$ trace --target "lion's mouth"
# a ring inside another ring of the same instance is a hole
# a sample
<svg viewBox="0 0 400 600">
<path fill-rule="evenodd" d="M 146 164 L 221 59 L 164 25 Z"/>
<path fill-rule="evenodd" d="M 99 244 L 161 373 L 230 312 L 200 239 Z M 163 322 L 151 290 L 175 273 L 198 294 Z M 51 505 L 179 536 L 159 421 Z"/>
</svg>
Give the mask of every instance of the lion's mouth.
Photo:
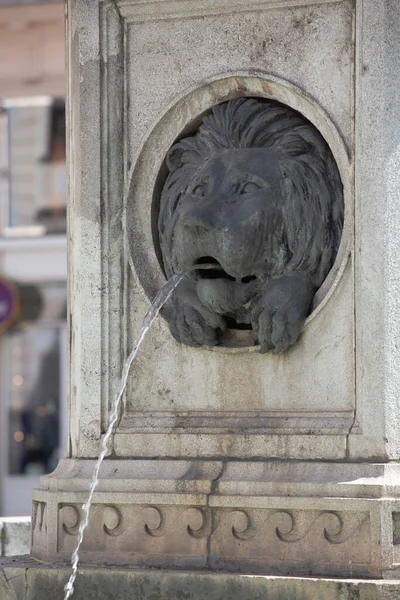
<svg viewBox="0 0 400 600">
<path fill-rule="evenodd" d="M 226 280 L 244 283 L 248 283 L 256 279 L 256 275 L 249 275 L 239 278 L 235 278 L 227 273 L 216 259 L 210 256 L 206 256 L 200 258 L 195 261 L 193 272 L 198 279 L 226 279 Z"/>
</svg>

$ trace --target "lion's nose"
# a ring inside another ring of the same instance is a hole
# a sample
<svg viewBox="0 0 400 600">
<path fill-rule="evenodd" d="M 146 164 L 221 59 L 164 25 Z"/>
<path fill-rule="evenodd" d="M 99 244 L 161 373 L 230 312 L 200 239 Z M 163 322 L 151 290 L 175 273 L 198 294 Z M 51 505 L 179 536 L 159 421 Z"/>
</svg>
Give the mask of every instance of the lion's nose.
<svg viewBox="0 0 400 600">
<path fill-rule="evenodd" d="M 198 230 L 200 229 L 206 231 L 228 231 L 229 229 L 228 225 L 222 215 L 212 209 L 196 208 L 187 213 L 184 218 L 184 227 L 190 230 Z"/>
</svg>

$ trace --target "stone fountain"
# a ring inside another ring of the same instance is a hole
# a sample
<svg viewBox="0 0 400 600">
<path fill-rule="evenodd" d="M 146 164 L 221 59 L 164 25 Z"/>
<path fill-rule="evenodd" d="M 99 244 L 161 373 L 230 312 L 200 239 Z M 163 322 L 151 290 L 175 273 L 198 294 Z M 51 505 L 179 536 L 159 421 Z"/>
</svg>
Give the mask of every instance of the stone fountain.
<svg viewBox="0 0 400 600">
<path fill-rule="evenodd" d="M 400 596 L 400 276 L 398 255 L 400 172 L 400 102 L 397 79 L 400 72 L 400 13 L 394 0 L 71 0 L 67 2 L 69 117 L 69 309 L 70 313 L 69 454 L 33 494 L 32 557 L 2 564 L 0 586 L 6 599 L 61 598 L 93 469 L 123 366 L 151 300 L 171 274 L 187 273 L 148 335 L 133 366 L 120 416 L 102 471 L 81 553 L 75 598 L 173 599 L 394 600 Z"/>
</svg>

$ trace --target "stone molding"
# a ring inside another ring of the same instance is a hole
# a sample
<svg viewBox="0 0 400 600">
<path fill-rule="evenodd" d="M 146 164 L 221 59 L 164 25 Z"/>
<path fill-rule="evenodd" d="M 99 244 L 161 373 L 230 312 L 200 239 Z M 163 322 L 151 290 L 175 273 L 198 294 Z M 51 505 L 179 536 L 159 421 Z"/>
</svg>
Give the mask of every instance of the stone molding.
<svg viewBox="0 0 400 600">
<path fill-rule="evenodd" d="M 82 560 L 89 562 L 101 562 L 103 553 L 107 552 L 108 562 L 114 558 L 115 562 L 128 561 L 137 566 L 143 565 L 167 567 L 193 566 L 264 572 L 288 572 L 321 575 L 339 571 L 344 575 L 350 575 L 349 560 L 353 574 L 368 575 L 372 566 L 369 511 L 295 510 L 267 508 L 257 509 L 163 505 L 99 504 L 93 506 L 92 522 L 89 526 L 87 539 L 82 548 Z M 82 511 L 78 504 L 59 504 L 58 552 L 61 558 L 68 556 L 76 542 Z"/>
<path fill-rule="evenodd" d="M 208 15 L 215 15 L 228 14 L 253 10 L 258 11 L 280 8 L 289 8 L 299 6 L 317 5 L 335 3 L 341 2 L 343 0 L 252 0 L 250 3 L 245 0 L 219 0 L 219 3 L 214 0 L 187 0 L 183 3 L 176 0 L 154 0 L 151 2 L 140 0 L 112 0 L 118 8 L 122 16 L 133 21 L 175 19 Z"/>
<path fill-rule="evenodd" d="M 329 501 L 313 501 L 314 509 L 302 510 L 285 507 L 285 498 L 271 498 L 271 505 L 281 504 L 283 508 L 241 508 L 241 503 L 236 507 L 214 506 L 201 507 L 188 504 L 168 504 L 141 504 L 129 503 L 129 495 L 102 494 L 93 505 L 92 516 L 81 553 L 83 564 L 100 564 L 106 554 L 108 564 L 128 564 L 132 566 L 183 567 L 208 567 L 236 571 L 317 575 L 327 575 L 340 572 L 342 576 L 380 576 L 373 562 L 374 549 L 370 533 L 373 516 L 365 503 L 365 510 L 351 510 L 347 503 L 341 511 L 330 508 Z M 67 560 L 75 547 L 82 513 L 81 499 L 67 494 L 60 494 L 57 505 L 57 535 L 55 560 Z M 43 538 L 43 532 L 49 529 L 45 519 L 48 512 L 47 501 L 34 501 L 33 510 L 41 512 L 43 520 L 35 520 L 33 531 L 33 556 L 45 560 L 49 546 Z"/>
<path fill-rule="evenodd" d="M 400 465 L 364 465 L 333 463 L 270 463 L 246 462 L 236 463 L 208 462 L 107 460 L 104 468 L 81 553 L 83 564 L 100 564 L 105 556 L 108 564 L 173 568 L 208 568 L 259 573 L 280 573 L 299 575 L 380 577 L 387 573 L 397 576 L 399 557 Z M 42 489 L 34 492 L 32 527 L 33 544 L 32 555 L 41 560 L 68 561 L 76 543 L 83 504 L 86 500 L 92 461 L 62 461 L 55 474 L 42 478 Z"/>
</svg>

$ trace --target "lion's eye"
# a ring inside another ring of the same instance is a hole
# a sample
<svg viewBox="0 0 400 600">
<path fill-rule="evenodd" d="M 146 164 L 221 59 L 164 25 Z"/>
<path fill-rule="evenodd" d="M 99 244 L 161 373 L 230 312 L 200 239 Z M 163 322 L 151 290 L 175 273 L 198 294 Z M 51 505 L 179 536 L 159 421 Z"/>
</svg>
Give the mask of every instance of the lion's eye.
<svg viewBox="0 0 400 600">
<path fill-rule="evenodd" d="M 240 189 L 240 194 L 247 194 L 258 191 L 260 188 L 260 186 L 253 182 L 246 182 L 248 183 L 244 183 Z"/>
<path fill-rule="evenodd" d="M 192 191 L 193 194 L 199 196 L 204 196 L 206 192 L 206 187 L 204 184 L 200 184 L 196 186 L 195 186 Z"/>
</svg>

